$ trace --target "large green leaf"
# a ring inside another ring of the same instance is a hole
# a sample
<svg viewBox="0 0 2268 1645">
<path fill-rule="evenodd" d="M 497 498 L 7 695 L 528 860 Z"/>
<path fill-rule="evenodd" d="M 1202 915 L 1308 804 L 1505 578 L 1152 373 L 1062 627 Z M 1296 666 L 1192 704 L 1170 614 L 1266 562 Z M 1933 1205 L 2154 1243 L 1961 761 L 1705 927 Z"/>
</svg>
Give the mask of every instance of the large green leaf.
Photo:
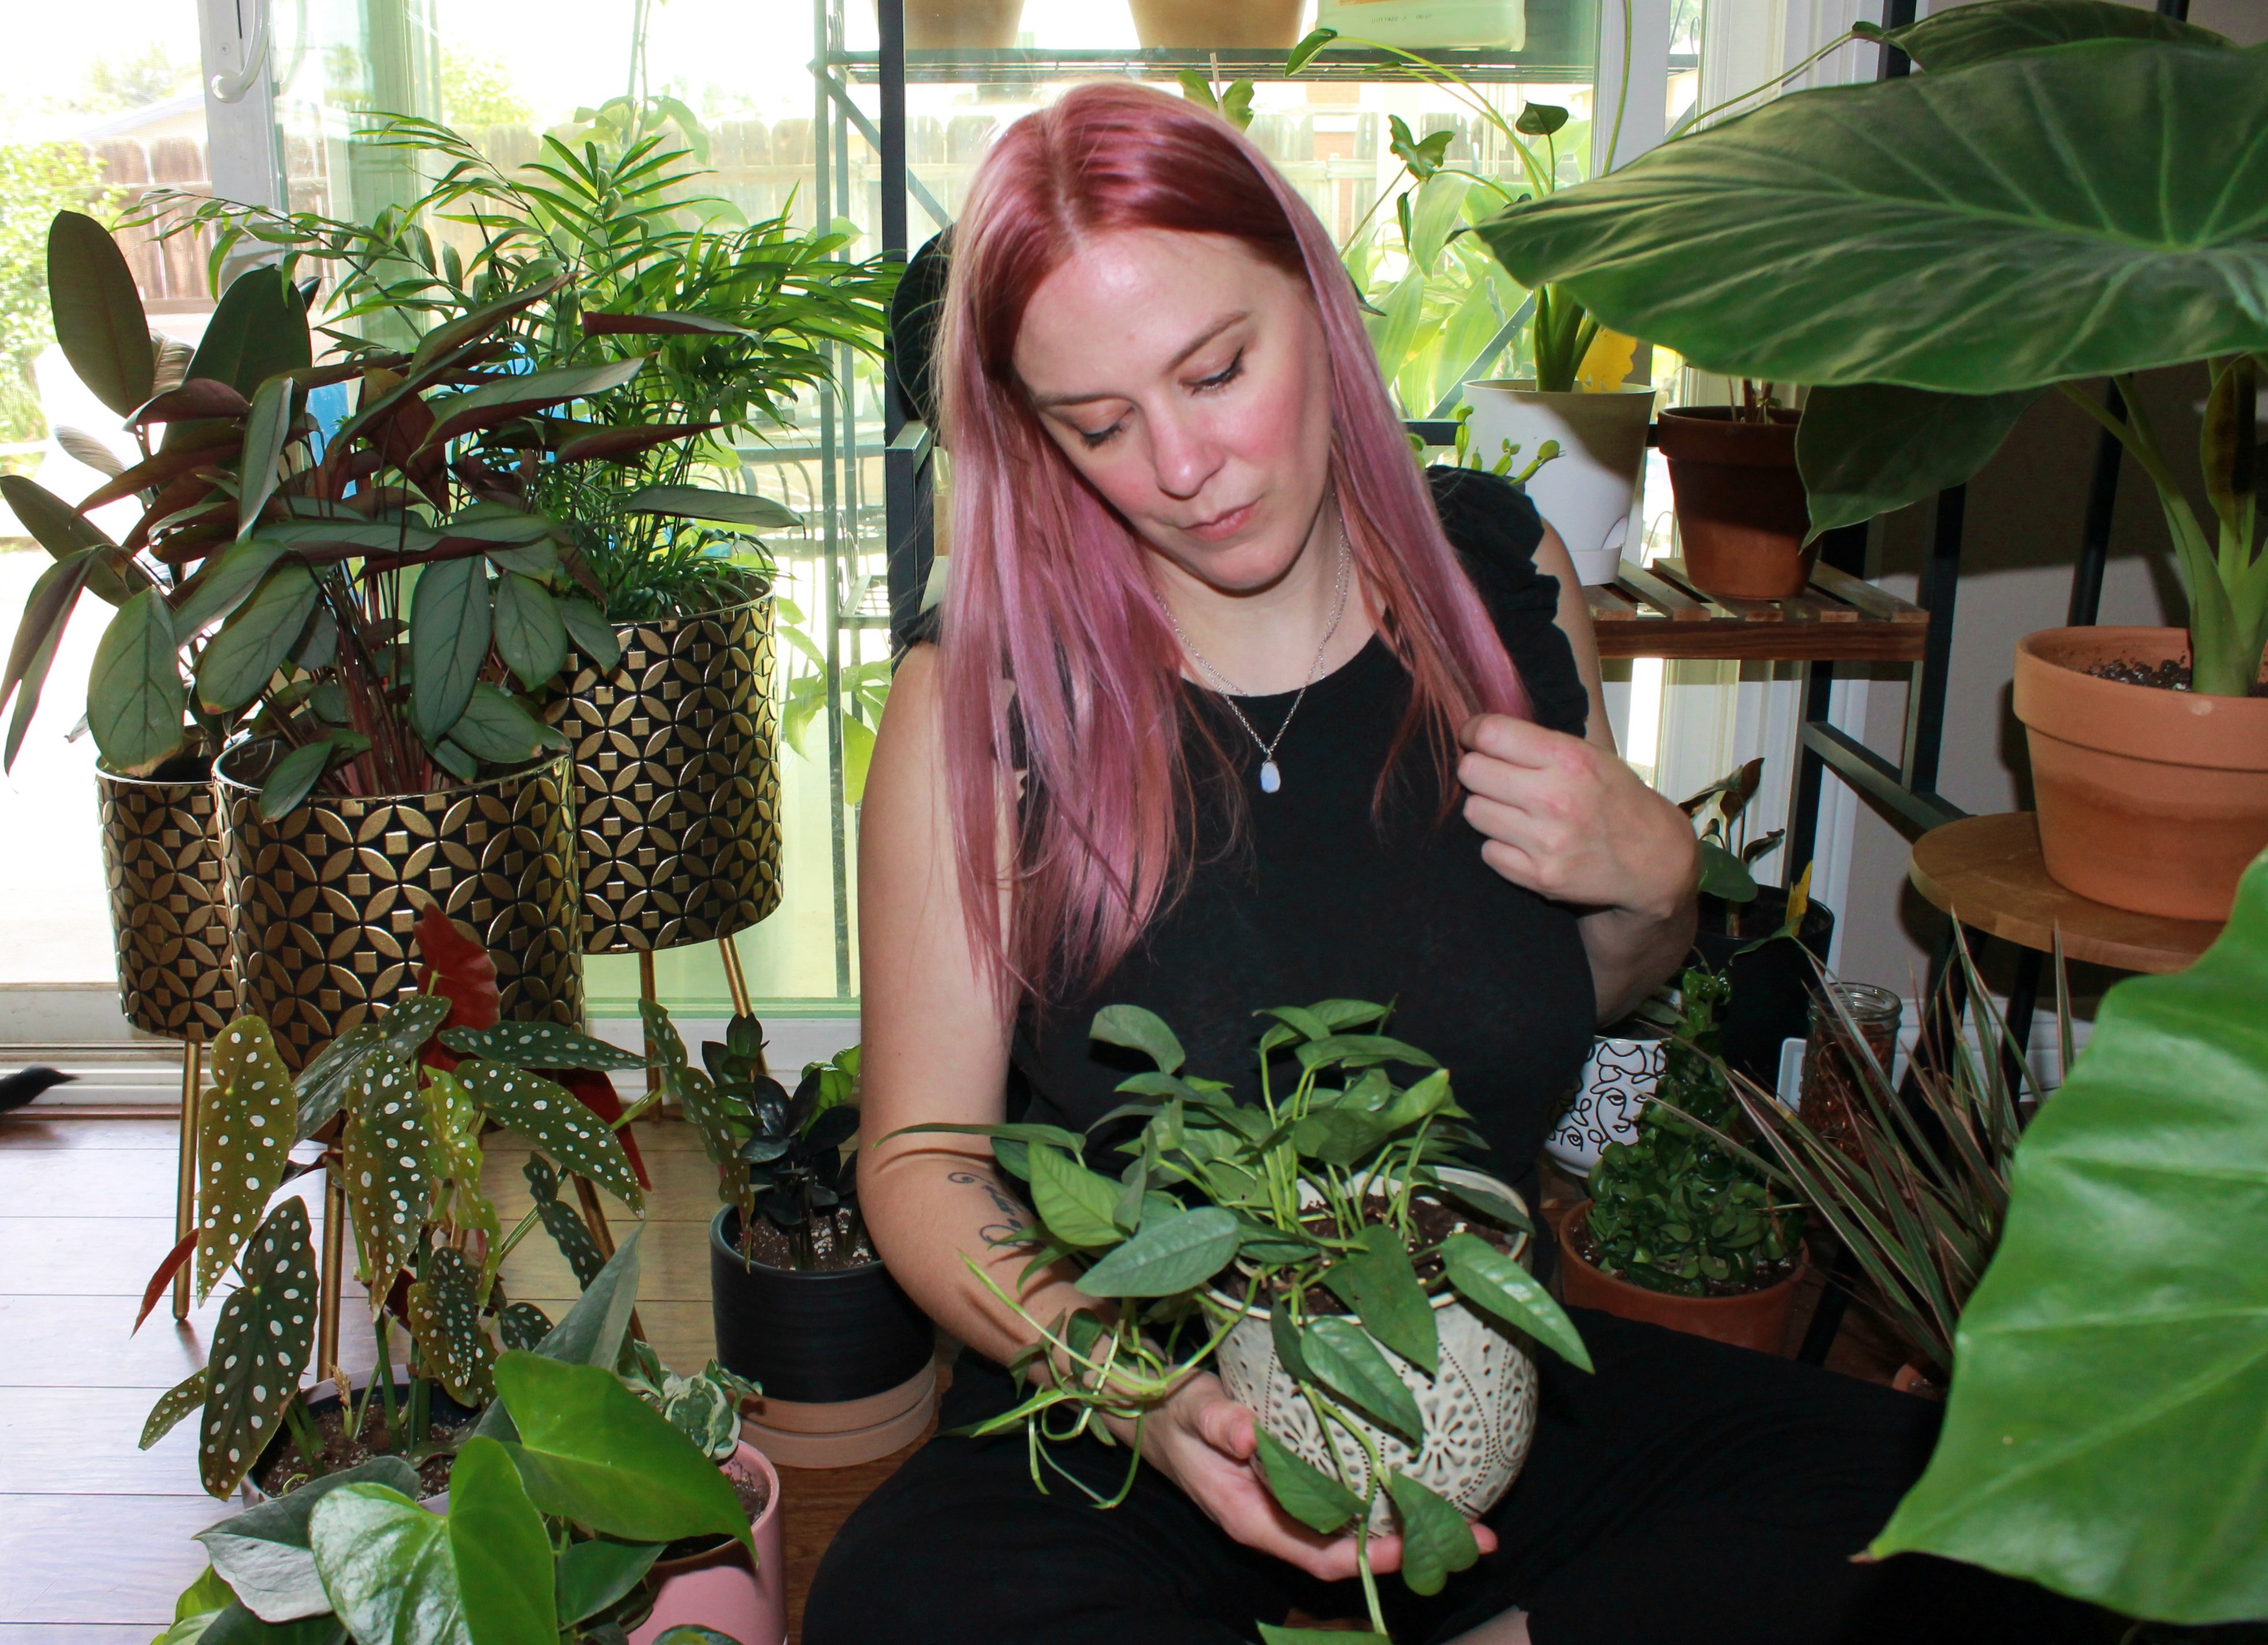
<svg viewBox="0 0 2268 1645">
<path fill-rule="evenodd" d="M 254 1235 L 239 1263 L 245 1282 L 227 1295 L 208 1351 L 208 1391 L 198 1432 L 201 1480 L 210 1494 L 225 1499 L 239 1485 L 278 1429 L 284 1406 L 298 1396 L 298 1383 L 313 1352 L 316 1318 L 316 1280 L 305 1206 L 296 1198 L 282 1202 Z"/>
<path fill-rule="evenodd" d="M 446 1517 L 430 1513 L 402 1494 L 382 1485 L 359 1484 L 335 1490 L 318 1502 L 309 1519 L 314 1560 L 335 1611 L 362 1645 L 557 1645 L 553 1550 L 539 1513 L 501 1443 L 476 1435 L 465 1441 L 452 1472 L 449 1509 Z"/>
<path fill-rule="evenodd" d="M 1340 1482 L 1304 1461 L 1264 1428 L 1256 1428 L 1256 1457 L 1272 1495 L 1287 1514 L 1315 1531 L 1327 1534 L 1336 1531 L 1363 1512 L 1363 1502 Z"/>
<path fill-rule="evenodd" d="M 1875 383 L 1816 388 L 1808 396 L 1797 435 L 1796 457 L 1808 497 L 1811 536 L 1843 526 L 1859 524 L 1967 481 L 1992 458 L 2038 394 L 2029 390 L 1998 395 L 1956 395 Z"/>
<path fill-rule="evenodd" d="M 1074 1247 L 1091 1248 L 1116 1245 L 1125 1237 L 1126 1230 L 1118 1226 L 1113 1217 L 1121 1190 L 1118 1184 L 1089 1169 L 1061 1150 L 1036 1143 L 1030 1147 L 1028 1163 L 1034 1205 L 1050 1235 Z"/>
<path fill-rule="evenodd" d="M 640 1266 L 639 1246 L 644 1224 L 631 1226 L 614 1254 L 587 1277 L 578 1266 L 578 1280 L 584 1287 L 583 1295 L 568 1313 L 531 1351 L 542 1356 L 565 1363 L 614 1368 L 621 1360 L 635 1302 Z M 518 1431 L 503 1400 L 490 1403 L 475 1427 L 475 1432 L 499 1439 L 517 1440 Z M 556 1201 L 556 1177 L 539 1154 L 530 1154 L 526 1169 L 532 1187 L 536 1187 L 539 1166 L 549 1183 L 549 1191 L 537 1189 L 537 1199 Z"/>
<path fill-rule="evenodd" d="M 296 401 L 292 379 L 276 374 L 261 382 L 253 394 L 245 425 L 243 450 L 239 464 L 239 537 L 250 536 L 262 510 L 280 480 L 279 464 L 291 429 Z"/>
<path fill-rule="evenodd" d="M 1316 1383 L 1416 1446 L 1423 1436 L 1423 1419 L 1414 1396 L 1374 1342 L 1353 1321 L 1329 1315 L 1309 1323 L 1301 1335 L 1302 1354 Z"/>
<path fill-rule="evenodd" d="M 1878 1539 L 1874 1552 L 1926 1551 L 1987 1566 L 2139 1617 L 2193 1625 L 2268 1616 L 2268 1453 L 2263 1442 L 2268 1383 L 2268 859 L 2247 871 L 2226 932 L 2187 972 L 2122 981 L 2105 997 L 2090 1044 L 2068 1082 L 2043 1104 L 2016 1151 L 2001 1244 L 1960 1319 L 1947 1423 L 1928 1469 Z"/>
<path fill-rule="evenodd" d="M 1388 1475 L 1387 1485 L 1403 1534 L 1403 1576 L 1411 1590 L 1421 1595 L 1439 1594 L 1450 1574 L 1465 1570 L 1476 1563 L 1480 1553 L 1468 1521 L 1454 1505 L 1410 1477 L 1396 1470 Z"/>
<path fill-rule="evenodd" d="M 294 562 L 277 565 L 219 629 L 204 648 L 197 668 L 197 692 L 201 705 L 212 713 L 227 713 L 247 705 L 267 688 L 300 638 L 320 598 L 313 572 L 304 564 Z"/>
<path fill-rule="evenodd" d="M 1570 1362 L 1587 1371 L 1594 1368 L 1587 1349 L 1561 1306 L 1521 1264 L 1474 1234 L 1460 1233 L 1443 1243 L 1442 1254 L 1450 1283 L 1464 1301 L 1478 1309 L 1548 1344 Z"/>
<path fill-rule="evenodd" d="M 4 706 L 11 694 L 19 692 L 0 763 L 11 768 L 35 713 L 48 675 L 80 593 L 96 560 L 94 551 L 81 550 L 47 567 L 33 584 L 0 684 L 0 706 Z"/>
<path fill-rule="evenodd" d="M 209 560 L 173 612 L 175 630 L 183 637 L 192 636 L 207 624 L 232 614 L 264 579 L 289 548 L 285 543 L 271 537 L 261 537 L 236 542 Z"/>
<path fill-rule="evenodd" d="M 1115 1005 L 1103 1007 L 1095 1016 L 1089 1030 L 1092 1038 L 1139 1051 L 1152 1060 L 1160 1073 L 1171 1075 L 1180 1070 L 1186 1054 L 1169 1026 L 1155 1014 L 1138 1006 Z"/>
<path fill-rule="evenodd" d="M 417 1472 L 401 1457 L 383 1455 L 310 1481 L 197 1533 L 213 1565 L 239 1601 L 262 1619 L 275 1624 L 319 1613 L 330 1608 L 315 1567 L 309 1538 L 309 1523 L 315 1505 L 333 1491 L 350 1485 L 382 1485 L 409 1496 L 423 1493 Z"/>
<path fill-rule="evenodd" d="M 383 1050 L 364 1062 L 353 1079 L 342 1140 L 344 1162 L 342 1181 L 373 1309 L 384 1303 L 396 1275 L 410 1260 L 429 1213 L 432 1188 L 424 1126 L 424 1106 L 416 1090 L 415 1069 L 404 1058 Z"/>
<path fill-rule="evenodd" d="M 501 1355 L 495 1370 L 499 1392 L 521 1437 L 512 1454 L 531 1496 L 541 1509 L 600 1533 L 636 1540 L 665 1542 L 709 1532 L 735 1537 L 754 1550 L 749 1523 L 733 1489 L 713 1463 L 666 1420 L 628 1390 L 609 1368 L 564 1363 L 539 1354 L 514 1352 Z"/>
<path fill-rule="evenodd" d="M 410 1286 L 407 1297 L 408 1324 L 423 1358 L 453 1398 L 468 1405 L 480 1405 L 493 1393 L 491 1346 L 481 1324 L 477 1271 L 457 1250 L 444 1246 L 429 1253 L 423 1277 Z"/>
<path fill-rule="evenodd" d="M 151 585 L 150 576 L 116 549 L 104 532 L 62 498 L 21 475 L 0 476 L 0 492 L 23 527 L 53 557 L 60 561 L 89 548 L 106 550 L 91 565 L 85 582 L 87 589 L 113 607 L 122 605 L 132 594 Z"/>
<path fill-rule="evenodd" d="M 559 1617 L 562 1622 L 579 1622 L 612 1605 L 630 1593 L 644 1576 L 662 1551 L 662 1545 L 619 1542 L 601 1538 L 573 1542 L 560 1553 L 558 1563 Z"/>
<path fill-rule="evenodd" d="M 2268 54 L 2102 41 L 2002 57 L 1971 67 L 1784 97 L 1744 117 L 1660 146 L 1612 175 L 1512 209 L 1477 231 L 1518 281 L 1562 284 L 1606 325 L 1673 349 L 1706 371 L 1819 385 L 1883 382 L 1979 395 L 2268 347 Z"/>
<path fill-rule="evenodd" d="M 545 747 L 565 747 L 564 735 L 536 718 L 512 695 L 484 679 L 475 682 L 461 713 L 449 727 L 449 739 L 478 758 L 500 764 L 514 764 L 529 759 Z"/>
<path fill-rule="evenodd" d="M 2226 49 L 2231 42 L 2213 31 L 2115 0 L 1993 0 L 1989 4 L 1960 4 L 1907 26 L 1886 30 L 1865 21 L 1854 26 L 1853 33 L 1904 51 L 1924 70 L 1940 72 L 2021 51 L 2103 39 L 2150 40 Z"/>
<path fill-rule="evenodd" d="M 1408 1252 L 1393 1228 L 1373 1223 L 1362 1230 L 1363 1254 L 1341 1260 L 1325 1271 L 1324 1278 L 1330 1290 L 1351 1308 L 1373 1339 L 1431 1375 L 1438 1371 L 1439 1335 L 1432 1307 L 1413 1269 Z"/>
<path fill-rule="evenodd" d="M 250 269 L 230 283 L 207 323 L 185 379 L 206 378 L 232 386 L 249 400 L 270 376 L 311 365 L 312 348 L 306 306 L 298 291 L 274 265 Z"/>
<path fill-rule="evenodd" d="M 1078 1289 L 1095 1296 L 1169 1296 L 1194 1289 L 1208 1281 L 1233 1258 L 1242 1231 L 1234 1215 L 1217 1206 L 1146 1220 L 1140 1234 L 1112 1251 L 1079 1279 Z"/>
<path fill-rule="evenodd" d="M 208 1296 L 261 1220 L 269 1198 L 283 1181 L 291 1146 L 297 1134 L 297 1097 L 264 1021 L 245 1016 L 228 1024 L 212 1044 L 213 1085 L 199 1103 L 196 1292 L 199 1300 Z"/>
<path fill-rule="evenodd" d="M 802 525 L 802 518 L 777 501 L 754 494 L 684 485 L 655 485 L 643 488 L 632 495 L 623 505 L 629 510 L 764 528 L 791 528 Z"/>
<path fill-rule="evenodd" d="M 485 563 L 475 555 L 424 565 L 419 572 L 412 596 L 409 638 L 412 721 L 429 743 L 447 734 L 465 709 L 490 648 L 492 631 L 492 597 Z"/>
<path fill-rule="evenodd" d="M 171 615 L 160 590 L 149 586 L 129 599 L 114 617 L 98 643 L 87 684 L 87 718 L 97 746 L 113 770 L 128 774 L 144 773 L 175 750 L 183 740 L 187 697 Z"/>
<path fill-rule="evenodd" d="M 517 572 L 507 572 L 497 581 L 494 593 L 493 639 L 497 653 L 526 688 L 534 690 L 553 678 L 565 661 L 569 640 L 556 601 L 543 584 Z"/>
<path fill-rule="evenodd" d="M 123 418 L 151 395 L 157 366 L 150 328 L 131 270 L 111 234 L 90 216 L 63 210 L 50 223 L 47 244 L 47 285 L 55 330 L 66 359 L 83 384 L 107 408 Z"/>
<path fill-rule="evenodd" d="M 594 365 L 563 367 L 512 375 L 453 397 L 436 396 L 428 402 L 438 418 L 423 443 L 437 446 L 462 434 L 498 424 L 572 400 L 605 393 L 635 377 L 644 364 L 645 356 Z"/>
<path fill-rule="evenodd" d="M 554 1023 L 508 1022 L 486 1029 L 450 1028 L 440 1034 L 441 1043 L 452 1051 L 520 1069 L 627 1070 L 646 1066 L 646 1059 L 639 1054 Z"/>
<path fill-rule="evenodd" d="M 616 1134 L 565 1088 L 541 1076 L 475 1058 L 460 1064 L 457 1076 L 490 1118 L 523 1135 L 567 1171 L 583 1176 L 637 1211 L 643 1211 L 643 1194 Z"/>
</svg>

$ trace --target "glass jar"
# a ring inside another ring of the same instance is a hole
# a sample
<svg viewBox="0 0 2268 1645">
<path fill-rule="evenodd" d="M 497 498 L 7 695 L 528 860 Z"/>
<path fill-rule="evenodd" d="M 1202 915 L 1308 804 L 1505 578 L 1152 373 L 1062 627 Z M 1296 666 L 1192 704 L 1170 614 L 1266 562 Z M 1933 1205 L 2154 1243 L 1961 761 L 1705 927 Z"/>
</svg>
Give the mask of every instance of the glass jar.
<svg viewBox="0 0 2268 1645">
<path fill-rule="evenodd" d="M 1864 1159 L 1855 1130 L 1867 1109 L 1848 1036 L 1853 1029 L 1887 1078 L 1893 1065 L 1902 1011 L 1902 1000 L 1888 990 L 1863 984 L 1835 983 L 1812 1000 L 1799 1117 L 1815 1134 L 1855 1159 Z"/>
</svg>

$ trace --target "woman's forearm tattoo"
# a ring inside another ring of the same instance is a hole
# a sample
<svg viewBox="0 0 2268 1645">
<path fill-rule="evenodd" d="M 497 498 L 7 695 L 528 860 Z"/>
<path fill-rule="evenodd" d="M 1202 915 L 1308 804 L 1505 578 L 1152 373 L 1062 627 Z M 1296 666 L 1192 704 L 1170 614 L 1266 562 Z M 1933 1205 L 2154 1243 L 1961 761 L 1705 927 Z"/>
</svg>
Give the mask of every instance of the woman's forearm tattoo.
<svg viewBox="0 0 2268 1645">
<path fill-rule="evenodd" d="M 1002 1221 L 990 1222 L 979 1228 L 980 1236 L 989 1244 L 997 1246 L 1014 1243 L 1021 1238 L 1031 1226 L 1028 1213 L 990 1174 L 975 1169 L 956 1169 L 947 1173 L 947 1180 L 955 1184 L 977 1188 L 988 1199 Z"/>
</svg>

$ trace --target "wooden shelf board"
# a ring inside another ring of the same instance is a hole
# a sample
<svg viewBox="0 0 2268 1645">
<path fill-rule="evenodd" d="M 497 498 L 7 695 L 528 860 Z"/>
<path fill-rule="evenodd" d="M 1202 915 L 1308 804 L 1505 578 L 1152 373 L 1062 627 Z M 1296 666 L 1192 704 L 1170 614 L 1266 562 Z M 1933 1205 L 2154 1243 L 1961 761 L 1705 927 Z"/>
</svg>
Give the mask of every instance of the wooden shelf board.
<svg viewBox="0 0 2268 1645">
<path fill-rule="evenodd" d="M 1602 659 L 1660 658 L 1682 660 L 1913 662 L 1921 660 L 1927 630 L 1926 612 L 1831 567 L 1818 567 L 1806 593 L 1788 601 L 1722 600 L 1702 593 L 1687 579 L 1682 562 L 1673 557 L 1642 569 L 1624 561 L 1614 583 L 1583 589 Z"/>
</svg>

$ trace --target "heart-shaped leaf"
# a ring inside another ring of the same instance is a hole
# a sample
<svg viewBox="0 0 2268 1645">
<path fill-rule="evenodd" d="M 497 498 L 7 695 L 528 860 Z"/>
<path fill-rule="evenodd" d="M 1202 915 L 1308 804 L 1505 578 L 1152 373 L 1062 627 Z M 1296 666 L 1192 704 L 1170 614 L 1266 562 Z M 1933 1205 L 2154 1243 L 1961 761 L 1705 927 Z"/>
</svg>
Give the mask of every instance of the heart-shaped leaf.
<svg viewBox="0 0 2268 1645">
<path fill-rule="evenodd" d="M 1029 1163 L 1034 1206 L 1050 1234 L 1071 1246 L 1091 1248 L 1116 1245 L 1126 1236 L 1114 1220 L 1120 1187 L 1055 1147 L 1035 1144 L 1030 1150 Z"/>
<path fill-rule="evenodd" d="M 1341 1483 L 1304 1461 L 1264 1428 L 1256 1428 L 1256 1455 L 1271 1494 L 1288 1514 L 1316 1532 L 1329 1534 L 1362 1514 L 1363 1501 Z"/>
<path fill-rule="evenodd" d="M 552 1081 L 476 1058 L 461 1063 L 456 1074 L 487 1117 L 526 1138 L 565 1170 L 585 1177 L 640 1213 L 644 1196 L 616 1135 L 570 1092 Z"/>
<path fill-rule="evenodd" d="M 198 1433 L 201 1479 L 209 1494 L 225 1500 L 241 1482 L 276 1431 L 285 1405 L 298 1396 L 298 1383 L 312 1353 L 315 1331 L 316 1284 L 305 1206 L 296 1199 L 281 1203 L 249 1240 L 238 1265 L 246 1280 L 226 1296 L 208 1354 L 208 1390 Z"/>
<path fill-rule="evenodd" d="M 1376 1344 L 1353 1321 L 1329 1315 L 1309 1323 L 1301 1335 L 1302 1354 L 1317 1383 L 1365 1414 L 1417 1446 L 1423 1439 L 1423 1419 L 1414 1397 Z"/>
<path fill-rule="evenodd" d="M 216 1569 L 239 1601 L 264 1622 L 279 1623 L 320 1613 L 330 1609 L 312 1553 L 309 1525 L 314 1507 L 333 1491 L 352 1485 L 380 1485 L 410 1497 L 423 1491 L 416 1472 L 401 1457 L 383 1455 L 311 1480 L 280 1497 L 270 1499 L 196 1534 Z"/>
<path fill-rule="evenodd" d="M 1442 1254 L 1451 1285 L 1464 1301 L 1477 1309 L 1550 1346 L 1568 1361 L 1588 1372 L 1593 1367 L 1587 1350 L 1561 1306 L 1522 1265 L 1476 1235 L 1460 1232 L 1443 1243 Z"/>
<path fill-rule="evenodd" d="M 662 1551 L 662 1545 L 624 1542 L 596 1538 L 571 1543 L 558 1556 L 559 1619 L 565 1623 L 581 1622 L 617 1603 L 637 1587 Z"/>
<path fill-rule="evenodd" d="M 666 1542 L 707 1532 L 733 1536 L 754 1549 L 749 1523 L 733 1488 L 711 1461 L 604 1367 L 567 1364 L 541 1355 L 514 1352 L 500 1356 L 495 1371 L 498 1391 L 521 1437 L 512 1454 L 531 1496 L 541 1509 L 602 1534 L 641 1541 Z"/>
<path fill-rule="evenodd" d="M 1171 1296 L 1199 1287 L 1227 1265 L 1236 1253 L 1241 1230 L 1233 1214 L 1218 1206 L 1208 1206 L 1145 1221 L 1141 1232 L 1114 1250 L 1079 1278 L 1078 1289 L 1096 1296 Z"/>
<path fill-rule="evenodd" d="M 1469 1522 L 1454 1506 L 1410 1476 L 1397 1471 L 1388 1474 L 1387 1485 L 1403 1532 L 1403 1578 L 1412 1591 L 1426 1597 L 1440 1592 L 1448 1575 L 1468 1569 L 1476 1562 L 1480 1553 Z"/>
<path fill-rule="evenodd" d="M 1361 1231 L 1364 1253 L 1338 1261 L 1324 1271 L 1323 1278 L 1330 1289 L 1351 1308 L 1373 1339 L 1432 1375 L 1439 1369 L 1439 1335 L 1432 1307 L 1395 1230 L 1373 1223 Z"/>
<path fill-rule="evenodd" d="M 647 1066 L 646 1059 L 637 1053 L 551 1022 L 507 1022 L 484 1029 L 449 1029 L 441 1035 L 442 1043 L 453 1051 L 522 1070 L 575 1068 L 599 1071 L 635 1069 Z"/>
<path fill-rule="evenodd" d="M 196 1295 L 205 1299 L 260 1221 L 269 1196 L 282 1183 L 291 1146 L 297 1134 L 297 1097 L 264 1021 L 246 1016 L 228 1024 L 212 1044 L 213 1087 L 200 1102 L 198 1132 L 199 1191 Z"/>
</svg>

